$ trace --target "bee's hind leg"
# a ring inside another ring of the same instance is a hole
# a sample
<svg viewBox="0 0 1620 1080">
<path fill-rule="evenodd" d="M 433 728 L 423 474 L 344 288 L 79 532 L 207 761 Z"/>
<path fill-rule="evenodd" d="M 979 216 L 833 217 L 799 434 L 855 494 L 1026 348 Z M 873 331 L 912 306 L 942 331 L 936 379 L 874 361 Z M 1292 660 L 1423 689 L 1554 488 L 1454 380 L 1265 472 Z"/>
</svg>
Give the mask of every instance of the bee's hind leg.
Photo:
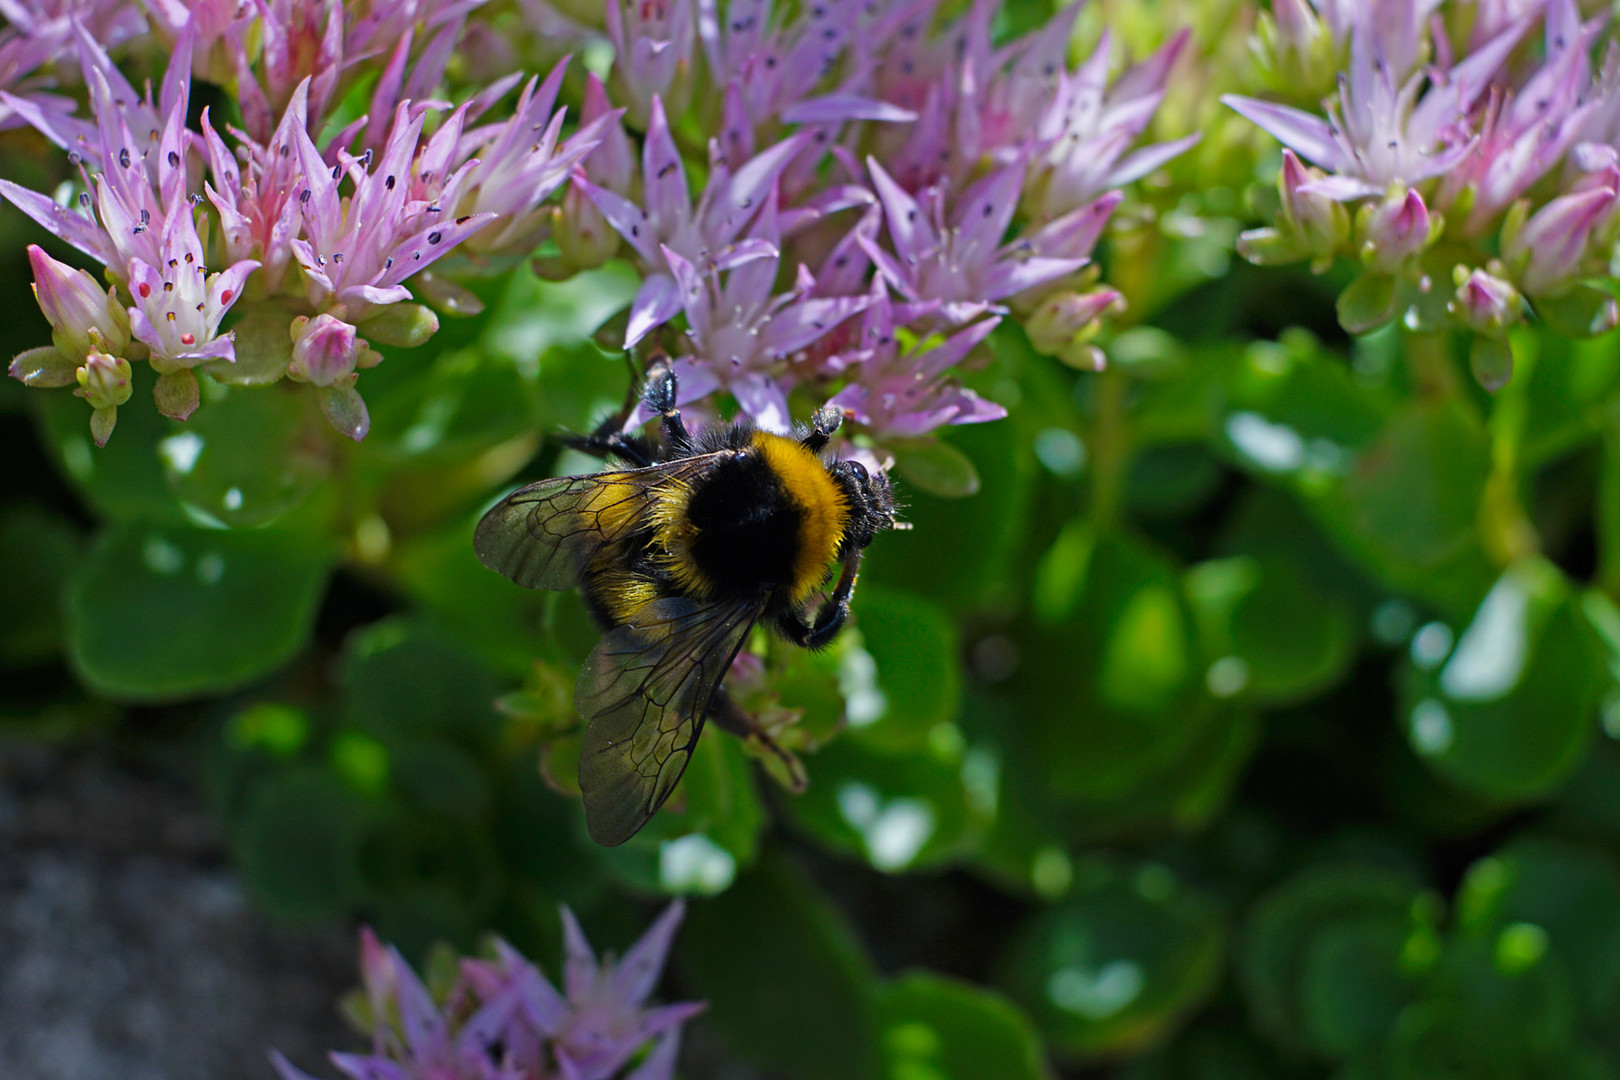
<svg viewBox="0 0 1620 1080">
<path fill-rule="evenodd" d="M 795 755 L 783 748 L 757 719 L 738 706 L 723 688 L 718 689 L 710 704 L 708 716 L 717 726 L 771 754 L 781 766 L 790 787 L 796 793 L 803 792 L 808 785 L 808 778 L 803 765 Z"/>
</svg>

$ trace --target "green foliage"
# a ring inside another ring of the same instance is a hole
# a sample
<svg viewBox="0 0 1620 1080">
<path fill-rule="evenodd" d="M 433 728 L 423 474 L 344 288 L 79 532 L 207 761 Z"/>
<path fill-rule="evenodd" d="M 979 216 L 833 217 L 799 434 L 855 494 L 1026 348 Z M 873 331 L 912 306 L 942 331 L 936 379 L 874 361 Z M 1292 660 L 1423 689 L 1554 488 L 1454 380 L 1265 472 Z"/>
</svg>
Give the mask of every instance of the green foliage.
<svg viewBox="0 0 1620 1080">
<path fill-rule="evenodd" d="M 709 1051 L 762 1074 L 850 1080 L 1032 1080 L 1095 1067 L 1132 1080 L 1611 1077 L 1620 1069 L 1620 865 L 1620 335 L 1590 336 L 1593 297 L 1579 291 L 1501 340 L 1514 374 L 1493 396 L 1470 380 L 1479 341 L 1409 329 L 1404 285 L 1365 275 L 1347 290 L 1297 271 L 1222 266 L 1240 194 L 1208 190 L 1212 235 L 1172 236 L 1180 209 L 1113 238 L 1121 264 L 1150 244 L 1161 269 L 1132 314 L 1151 320 L 1099 338 L 1114 370 L 1079 374 L 1036 354 L 1010 318 L 967 383 L 1011 415 L 893 451 L 904 530 L 869 547 L 848 631 L 814 655 L 756 633 L 763 670 L 733 676 L 734 695 L 802 763 L 810 785 L 796 794 L 781 760 L 710 725 L 673 800 L 634 840 L 608 851 L 589 843 L 578 807 L 573 679 L 601 634 L 577 596 L 521 590 L 478 564 L 470 540 L 481 510 L 518 483 L 597 467 L 552 437 L 587 429 L 626 400 L 629 372 L 591 336 L 635 291 L 622 263 L 556 286 L 520 267 L 477 284 L 478 313 L 396 346 L 362 378 L 374 428 L 361 445 L 334 436 L 307 396 L 270 381 L 286 346 L 238 325 L 239 364 L 185 424 L 127 407 L 107 448 L 92 446 L 85 404 L 67 392 L 0 393 L 0 424 L 41 449 L 19 454 L 21 495 L 0 508 L 0 729 L 9 738 L 123 738 L 152 714 L 119 720 L 121 704 L 179 704 L 162 716 L 210 749 L 210 776 L 237 868 L 268 911 L 301 921 L 363 916 L 409 952 L 491 931 L 552 956 L 558 901 L 630 931 L 656 896 L 692 897 L 674 969 L 683 996 L 708 1000 Z M 1040 24 L 1049 4 L 1006 6 L 1006 29 Z"/>
</svg>

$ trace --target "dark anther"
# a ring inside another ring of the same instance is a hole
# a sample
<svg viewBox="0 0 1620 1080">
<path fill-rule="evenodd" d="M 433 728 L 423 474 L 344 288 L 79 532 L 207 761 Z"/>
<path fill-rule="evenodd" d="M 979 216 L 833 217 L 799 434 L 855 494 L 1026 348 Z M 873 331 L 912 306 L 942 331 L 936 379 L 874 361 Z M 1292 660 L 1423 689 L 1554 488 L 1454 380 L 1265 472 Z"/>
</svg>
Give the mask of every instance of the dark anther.
<svg viewBox="0 0 1620 1080">
<path fill-rule="evenodd" d="M 442 238 L 441 231 L 435 230 L 428 235 L 428 244 L 436 244 L 440 242 Z"/>
</svg>

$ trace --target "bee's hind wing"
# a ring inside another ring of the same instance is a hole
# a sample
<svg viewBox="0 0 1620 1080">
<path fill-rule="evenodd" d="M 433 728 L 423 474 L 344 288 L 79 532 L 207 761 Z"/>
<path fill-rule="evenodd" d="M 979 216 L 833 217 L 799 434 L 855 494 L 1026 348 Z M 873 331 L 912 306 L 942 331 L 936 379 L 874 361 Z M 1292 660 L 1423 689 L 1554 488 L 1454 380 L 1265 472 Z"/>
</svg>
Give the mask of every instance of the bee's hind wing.
<svg viewBox="0 0 1620 1080">
<path fill-rule="evenodd" d="M 576 688 L 576 708 L 587 723 L 578 771 L 589 834 L 598 843 L 613 847 L 632 837 L 666 801 L 685 770 L 711 702 L 747 634 L 763 612 L 763 601 L 702 604 L 679 596 L 655 601 L 603 638 L 582 668 Z"/>
<path fill-rule="evenodd" d="M 475 531 L 474 550 L 485 566 L 528 588 L 562 590 L 578 586 L 592 557 L 604 547 L 642 527 L 663 485 L 684 482 L 708 467 L 712 455 L 688 457 L 649 467 L 543 480 L 514 491 L 485 514 Z"/>
</svg>

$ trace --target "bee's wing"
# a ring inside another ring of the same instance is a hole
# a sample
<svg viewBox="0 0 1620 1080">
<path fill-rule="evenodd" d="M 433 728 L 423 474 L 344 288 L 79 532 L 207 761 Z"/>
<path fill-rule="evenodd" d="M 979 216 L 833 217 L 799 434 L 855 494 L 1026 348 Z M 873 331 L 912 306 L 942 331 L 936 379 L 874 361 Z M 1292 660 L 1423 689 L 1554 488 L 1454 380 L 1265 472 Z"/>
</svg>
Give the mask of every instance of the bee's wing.
<svg viewBox="0 0 1620 1080">
<path fill-rule="evenodd" d="M 632 837 L 663 804 L 684 772 L 712 699 L 746 635 L 763 611 L 764 601 L 702 604 L 680 597 L 654 601 L 604 637 L 583 666 L 576 688 L 576 708 L 587 724 L 578 772 L 589 834 L 599 844 L 615 846 Z"/>
<path fill-rule="evenodd" d="M 710 466 L 715 455 L 698 455 L 644 468 L 544 480 L 519 489 L 494 506 L 481 520 L 474 535 L 474 552 L 487 567 L 528 588 L 562 590 L 578 585 L 592 556 L 604 546 L 627 535 L 643 525 L 662 485 L 687 481 Z"/>
</svg>

